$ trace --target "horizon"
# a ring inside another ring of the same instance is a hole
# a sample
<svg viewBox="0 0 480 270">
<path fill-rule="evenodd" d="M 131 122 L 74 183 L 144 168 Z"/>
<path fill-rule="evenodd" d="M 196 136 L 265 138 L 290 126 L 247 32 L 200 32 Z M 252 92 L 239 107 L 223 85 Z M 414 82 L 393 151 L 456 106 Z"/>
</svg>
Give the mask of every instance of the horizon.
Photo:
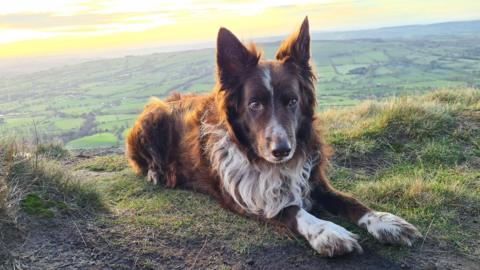
<svg viewBox="0 0 480 270">
<path fill-rule="evenodd" d="M 75 65 L 90 62 L 127 57 L 128 56 L 139 57 L 158 54 L 169 53 L 194 51 L 215 49 L 215 40 L 191 43 L 174 44 L 170 46 L 155 46 L 137 47 L 118 49 L 105 49 L 102 51 L 87 51 L 76 53 L 69 53 L 35 56 L 0 57 L 0 76 L 7 78 L 13 76 L 33 73 L 69 65 Z M 419 29 L 423 27 L 436 26 L 446 24 L 480 23 L 480 18 L 475 20 L 447 21 L 433 22 L 433 23 L 397 25 L 370 28 L 351 30 L 319 31 L 311 30 L 311 38 L 313 42 L 348 40 L 362 40 L 375 39 L 379 37 L 369 37 L 370 34 L 379 35 L 381 39 L 390 39 L 387 32 L 381 32 L 413 27 Z M 256 37 L 250 40 L 240 39 L 244 42 L 254 42 L 265 47 L 269 44 L 279 43 L 287 37 L 289 33 L 282 35 Z M 402 34 L 400 38 L 409 38 Z M 415 31 L 414 34 L 425 35 Z"/>
<path fill-rule="evenodd" d="M 113 0 L 109 2 L 88 0 L 89 1 L 71 0 L 40 5 L 37 1 L 29 0 L 31 5 L 26 5 L 25 1 L 0 8 L 0 30 L 3 34 L 0 38 L 0 58 L 7 60 L 33 58 L 76 56 L 94 58 L 98 55 L 126 55 L 136 51 L 148 50 L 173 51 L 188 50 L 198 44 L 203 44 L 202 48 L 212 47 L 219 27 L 223 26 L 231 30 L 242 40 L 251 40 L 286 36 L 298 26 L 305 16 L 309 17 L 312 32 L 344 32 L 413 25 L 425 25 L 448 22 L 480 20 L 480 3 L 468 0 L 461 0 L 455 4 L 439 3 L 435 1 L 423 1 L 419 3 L 412 1 L 383 1 L 379 3 L 375 1 L 334 1 L 328 0 L 314 1 L 308 0 L 296 1 L 290 0 L 274 1 L 182 1 L 173 3 L 153 4 L 146 1 L 136 1 L 133 6 L 129 1 Z M 424 10 L 430 10 L 427 15 Z M 279 15 L 284 19 L 278 20 Z"/>
<path fill-rule="evenodd" d="M 98 51 L 95 53 L 85 51 L 74 53 L 65 53 L 41 55 L 29 56 L 0 57 L 3 61 L 0 65 L 3 68 L 11 66 L 20 66 L 24 64 L 20 61 L 40 61 L 42 64 L 44 60 L 69 60 L 73 59 L 81 61 L 79 62 L 102 60 L 132 56 L 145 56 L 160 53 L 183 52 L 208 49 L 215 49 L 215 40 L 207 41 L 172 44 L 168 46 L 152 46 L 138 47 L 105 49 L 104 51 Z M 480 22 L 480 19 L 448 21 L 444 21 L 425 23 L 409 24 L 393 25 L 377 27 L 365 28 L 350 30 L 329 30 L 321 31 L 311 30 L 312 37 L 312 41 L 348 40 L 348 38 L 341 37 L 333 38 L 322 38 L 317 35 L 323 34 L 358 33 L 372 31 L 379 31 L 407 27 L 422 27 L 443 24 L 468 23 L 475 22 Z M 258 36 L 247 40 L 241 38 L 242 42 L 253 42 L 260 44 L 278 43 L 288 37 L 289 33 L 281 35 Z M 108 54 L 104 54 L 108 51 Z"/>
</svg>

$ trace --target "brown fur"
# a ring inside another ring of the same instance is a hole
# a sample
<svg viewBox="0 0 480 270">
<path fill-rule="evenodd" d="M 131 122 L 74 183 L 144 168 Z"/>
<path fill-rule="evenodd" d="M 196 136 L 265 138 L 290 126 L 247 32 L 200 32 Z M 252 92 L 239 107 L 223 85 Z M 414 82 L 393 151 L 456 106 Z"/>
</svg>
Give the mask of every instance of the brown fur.
<svg viewBox="0 0 480 270">
<path fill-rule="evenodd" d="M 211 145 L 210 138 L 200 136 L 201 121 L 214 125 L 220 125 L 226 129 L 235 143 L 254 161 L 260 157 L 253 154 L 249 146 L 242 143 L 232 123 L 232 117 L 237 116 L 233 110 L 238 104 L 238 94 L 230 89 L 237 88 L 236 81 L 245 79 L 248 74 L 240 74 L 238 80 L 223 77 L 222 69 L 217 71 L 217 85 L 210 95 L 183 95 L 176 93 L 164 101 L 155 99 L 146 105 L 127 138 L 126 146 L 129 163 L 136 173 L 146 175 L 149 170 L 156 172 L 156 181 L 163 182 L 168 188 L 180 186 L 211 195 L 216 198 L 226 207 L 240 213 L 245 214 L 226 193 L 222 192 L 219 176 L 213 171 L 205 154 L 205 149 Z M 287 65 L 297 77 L 302 90 L 301 109 L 304 118 L 297 135 L 300 139 L 301 149 L 318 154 L 319 160 L 312 173 L 311 178 L 313 188 L 312 201 L 321 203 L 331 210 L 347 216 L 354 222 L 368 209 L 348 196 L 338 193 L 332 189 L 325 176 L 332 150 L 325 142 L 320 129 L 321 125 L 314 115 L 314 109 L 316 105 L 314 90 L 315 77 L 308 59 L 299 58 L 301 51 L 309 48 L 299 48 L 295 45 L 303 30 L 308 32 L 308 28 L 303 27 L 282 44 L 276 56 L 279 65 Z M 235 59 L 239 61 L 244 61 L 246 66 L 257 65 L 261 60 L 261 52 L 251 43 L 250 46 L 242 48 L 243 59 Z M 218 55 L 217 62 L 222 61 Z M 310 44 L 308 39 L 304 44 Z M 334 198 L 328 197 L 332 193 Z M 354 209 L 349 210 L 353 204 Z"/>
<path fill-rule="evenodd" d="M 265 61 L 254 45 L 245 47 L 228 30 L 221 28 L 217 43 L 217 84 L 212 93 L 205 95 L 188 95 L 174 94 L 164 101 L 156 99 L 148 103 L 129 134 L 126 142 L 127 156 L 130 164 L 136 173 L 146 175 L 155 183 L 160 182 L 169 188 L 182 187 L 211 195 L 225 207 L 238 213 L 248 215 L 222 188 L 222 181 L 210 162 L 208 152 L 218 138 L 201 132 L 204 124 L 216 126 L 227 131 L 231 140 L 252 163 L 265 163 L 260 149 L 270 149 L 264 145 L 270 143 L 267 126 L 271 118 L 262 115 L 252 119 L 251 113 L 246 111 L 251 105 L 245 97 L 263 95 L 272 98 L 272 94 L 265 90 L 265 86 L 262 82 L 262 72 L 269 72 L 276 95 L 299 95 L 298 107 L 284 109 L 280 99 L 272 101 L 278 103 L 269 109 L 270 103 L 265 103 L 265 110 L 276 110 L 270 116 L 277 114 L 279 126 L 285 127 L 288 135 L 298 142 L 292 160 L 299 158 L 302 152 L 310 156 L 318 156 L 318 161 L 312 169 L 309 180 L 311 188 L 310 199 L 315 207 L 321 207 L 335 214 L 341 215 L 356 223 L 370 209 L 351 197 L 333 189 L 326 176 L 326 172 L 332 152 L 331 148 L 325 143 L 321 129 L 322 125 L 314 115 L 316 105 L 314 84 L 316 80 L 310 61 L 310 38 L 308 32 L 308 22 L 306 19 L 300 30 L 284 42 L 277 53 L 275 61 Z M 295 216 L 300 208 L 296 206 L 289 206 L 279 213 L 276 219 L 295 231 L 297 226 Z"/>
</svg>

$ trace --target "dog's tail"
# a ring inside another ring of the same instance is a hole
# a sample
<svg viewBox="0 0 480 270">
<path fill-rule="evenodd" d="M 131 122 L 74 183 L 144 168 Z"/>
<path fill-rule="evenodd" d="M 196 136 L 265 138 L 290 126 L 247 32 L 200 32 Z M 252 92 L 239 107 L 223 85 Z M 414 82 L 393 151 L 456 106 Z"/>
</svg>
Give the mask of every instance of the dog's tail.
<svg viewBox="0 0 480 270">
<path fill-rule="evenodd" d="M 142 155 L 146 154 L 142 146 L 142 132 L 141 123 L 137 122 L 133 128 L 130 131 L 127 136 L 126 143 L 126 154 L 128 161 L 134 172 L 140 175 L 146 175 L 148 170 L 148 162 Z"/>
<path fill-rule="evenodd" d="M 171 114 L 171 110 L 168 104 L 158 99 L 151 99 L 149 103 L 145 106 L 144 110 L 137 120 L 134 126 L 128 134 L 126 141 L 126 155 L 130 165 L 135 172 L 140 175 L 146 175 L 151 166 L 152 167 L 160 166 L 162 164 L 153 164 L 154 160 L 159 163 L 163 160 L 161 155 L 165 153 L 167 148 L 171 147 L 170 142 L 171 138 L 167 135 L 172 123 L 170 118 Z M 155 154 L 155 158 L 151 157 Z"/>
</svg>

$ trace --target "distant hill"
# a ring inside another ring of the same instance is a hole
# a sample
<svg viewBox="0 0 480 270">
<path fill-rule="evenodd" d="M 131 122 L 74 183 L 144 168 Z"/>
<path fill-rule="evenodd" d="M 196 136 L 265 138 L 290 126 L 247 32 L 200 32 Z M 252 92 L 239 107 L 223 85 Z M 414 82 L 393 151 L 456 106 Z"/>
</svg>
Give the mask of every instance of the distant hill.
<svg viewBox="0 0 480 270">
<path fill-rule="evenodd" d="M 205 49 L 113 58 L 77 63 L 21 75 L 9 76 L 0 74 L 0 133 L 30 136 L 33 134 L 34 121 L 42 140 L 59 139 L 73 148 L 87 148 L 97 145 L 96 138 L 102 138 L 102 145 L 121 145 L 125 134 L 145 104 L 151 96 L 165 97 L 174 91 L 201 93 L 211 90 L 214 84 L 214 49 Z M 480 21 L 414 26 L 409 26 L 340 33 L 331 33 L 330 40 L 313 40 L 311 49 L 318 77 L 317 96 L 320 110 L 335 106 L 351 106 L 365 99 L 376 99 L 409 93 L 421 93 L 440 88 L 472 87 L 480 89 L 480 31 L 473 31 L 480 26 Z M 272 58 L 280 42 L 262 43 L 267 58 Z"/>
<path fill-rule="evenodd" d="M 430 37 L 451 36 L 473 37 L 477 36 L 480 31 L 480 20 L 467 21 L 449 22 L 419 25 L 410 25 L 361 30 L 345 31 L 314 31 L 311 35 L 313 40 L 338 40 L 361 39 L 416 39 Z M 109 57 L 117 57 L 121 55 L 144 55 L 161 52 L 184 51 L 201 48 L 201 49 L 212 48 L 216 45 L 213 40 L 191 44 L 182 44 L 173 46 L 141 48 L 134 48 L 123 51 L 117 51 L 104 55 L 90 56 L 87 58 L 80 56 L 57 56 L 28 59 L 3 59 L 0 63 L 0 78 L 7 76 L 30 73 L 64 65 L 64 63 L 75 64 L 82 62 L 92 61 L 95 57 L 99 60 Z M 256 43 L 278 43 L 286 37 L 284 36 L 269 36 L 265 37 L 253 38 Z"/>
<path fill-rule="evenodd" d="M 477 36 L 480 31 L 480 20 L 476 20 L 472 21 L 448 22 L 420 25 L 412 25 L 389 27 L 374 29 L 351 31 L 329 32 L 314 32 L 311 39 L 320 40 L 356 39 L 414 39 L 430 37 L 449 36 L 461 36 L 465 37 L 472 36 Z"/>
</svg>

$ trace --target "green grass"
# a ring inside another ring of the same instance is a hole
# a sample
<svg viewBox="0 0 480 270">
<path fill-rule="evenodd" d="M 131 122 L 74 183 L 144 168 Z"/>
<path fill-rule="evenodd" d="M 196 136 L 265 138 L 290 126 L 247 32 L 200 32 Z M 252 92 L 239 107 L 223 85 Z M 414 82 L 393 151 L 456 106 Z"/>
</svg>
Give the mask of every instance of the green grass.
<svg viewBox="0 0 480 270">
<path fill-rule="evenodd" d="M 108 226 L 112 226 L 124 224 L 138 228 L 143 228 L 147 227 L 157 229 L 179 239 L 201 239 L 215 235 L 225 242 L 225 247 L 241 254 L 246 254 L 262 247 L 267 247 L 286 242 L 288 236 L 270 228 L 268 224 L 260 224 L 256 221 L 244 218 L 225 210 L 214 200 L 210 197 L 189 191 L 176 189 L 174 190 L 151 186 L 141 177 L 136 176 L 128 167 L 124 155 L 108 155 L 80 161 L 72 170 L 88 170 L 98 172 L 114 172 L 104 177 L 93 180 L 86 180 L 87 184 L 101 196 L 101 202 L 108 210 L 117 214 L 118 218 L 114 220 L 102 219 Z M 48 207 L 44 206 L 44 202 L 39 198 L 40 209 L 36 212 L 51 211 Z"/>
<path fill-rule="evenodd" d="M 34 149 L 30 148 L 26 145 L 15 143 L 17 142 L 0 142 L 1 149 L 6 151 L 0 151 L 0 163 L 5 173 L 0 178 L 6 186 L 7 193 L 6 197 L 9 202 L 9 207 L 21 206 L 23 210 L 30 214 L 36 214 L 46 217 L 52 217 L 53 212 L 58 210 L 75 209 L 86 209 L 91 210 L 103 208 L 99 195 L 96 191 L 94 186 L 90 185 L 85 181 L 81 181 L 70 173 L 63 164 L 48 155 L 35 155 Z"/>
<path fill-rule="evenodd" d="M 325 127 L 328 131 L 327 140 L 336 148 L 335 168 L 332 172 L 333 184 L 339 188 L 349 191 L 366 203 L 379 210 L 396 213 L 419 226 L 422 232 L 435 241 L 444 242 L 457 249 L 468 254 L 478 254 L 478 244 L 471 240 L 475 238 L 479 231 L 471 224 L 457 220 L 467 220 L 480 213 L 480 117 L 478 113 L 480 106 L 480 92 L 471 89 L 462 91 L 438 91 L 422 96 L 402 97 L 383 102 L 368 102 L 349 109 L 324 111 L 321 115 L 325 122 Z"/>
<path fill-rule="evenodd" d="M 5 122 L 4 124 L 7 128 L 11 129 L 20 127 L 29 128 L 33 128 L 33 121 L 38 122 L 36 123 L 43 121 L 44 119 L 40 117 L 33 117 L 35 118 L 29 117 L 5 117 Z"/>
<path fill-rule="evenodd" d="M 35 215 L 46 218 L 53 218 L 56 212 L 60 211 L 64 211 L 68 210 L 68 206 L 64 202 L 51 199 L 44 200 L 40 195 L 34 193 L 30 193 L 21 200 L 21 206 L 23 211 L 30 215 Z"/>
<path fill-rule="evenodd" d="M 108 172 L 116 172 L 124 170 L 127 166 L 127 159 L 123 156 L 118 156 L 113 155 L 109 156 L 101 156 L 90 159 L 84 161 L 79 163 L 76 167 L 76 169 L 86 169 L 91 171 Z"/>
<path fill-rule="evenodd" d="M 132 126 L 135 120 L 138 116 L 138 114 L 115 114 L 111 115 L 102 115 L 96 116 L 95 122 L 97 123 L 97 129 L 101 130 L 110 131 Z"/>
<path fill-rule="evenodd" d="M 88 149 L 105 148 L 114 147 L 118 146 L 119 141 L 115 135 L 111 133 L 101 133 L 93 135 L 82 137 L 83 138 L 76 139 L 67 143 L 66 146 L 67 149 Z"/>
<path fill-rule="evenodd" d="M 461 91 L 439 91 L 421 96 L 400 97 L 382 102 L 369 102 L 345 109 L 333 109 L 319 113 L 327 132 L 327 140 L 338 150 L 330 174 L 334 186 L 353 195 L 376 210 L 391 212 L 403 217 L 417 226 L 429 242 L 442 243 L 453 250 L 472 256 L 478 256 L 477 227 L 472 218 L 480 213 L 480 174 L 479 123 L 480 94 L 477 90 L 467 90 Z M 268 225 L 240 217 L 223 209 L 213 199 L 190 191 L 165 189 L 161 187 L 152 187 L 141 177 L 135 176 L 125 165 L 124 156 L 106 156 L 83 162 L 76 168 L 97 171 L 112 171 L 117 173 L 91 183 L 102 196 L 104 202 L 112 212 L 119 213 L 119 217 L 113 223 L 144 228 L 154 228 L 184 239 L 202 239 L 207 235 L 213 234 L 235 252 L 243 254 L 253 252 L 259 248 L 289 243 L 309 246 L 306 242 L 275 230 Z M 408 248 L 386 247 L 378 243 L 362 230 L 338 218 L 333 219 L 366 239 L 361 243 L 388 257 L 398 260 L 410 255 Z"/>
<path fill-rule="evenodd" d="M 210 236 L 225 242 L 225 246 L 241 254 L 252 252 L 258 248 L 272 246 L 287 241 L 286 235 L 282 235 L 279 231 L 272 230 L 270 225 L 259 223 L 254 220 L 248 219 L 225 210 L 213 199 L 204 195 L 184 190 L 153 187 L 141 177 L 137 177 L 131 171 L 95 182 L 97 190 L 104 195 L 104 202 L 110 206 L 111 211 L 119 213 L 120 218 L 114 222 L 126 224 L 140 228 L 147 227 L 158 229 L 180 239 L 201 239 Z"/>
<path fill-rule="evenodd" d="M 443 151 L 445 155 L 441 155 L 443 159 L 449 156 L 445 162 L 461 163 L 461 161 L 475 154 L 475 144 L 474 140 L 478 140 L 478 130 L 476 130 L 476 116 L 468 114 L 478 106 L 478 91 L 474 90 L 466 91 L 451 91 L 437 92 L 421 97 L 403 97 L 384 102 L 367 102 L 351 109 L 340 111 L 333 110 L 322 113 L 322 117 L 329 127 L 329 142 L 336 146 L 338 159 L 343 163 L 368 162 L 373 159 L 393 163 L 406 159 L 418 161 L 434 162 L 431 158 Z M 446 103 L 438 100 L 439 95 L 447 98 L 457 92 L 467 97 L 462 97 L 464 102 Z M 452 144 L 451 151 L 446 150 Z"/>
<path fill-rule="evenodd" d="M 114 114 L 112 115 L 102 115 L 96 116 L 96 121 L 100 123 L 104 123 L 120 121 L 129 120 L 135 119 L 137 116 L 137 114 Z"/>
<path fill-rule="evenodd" d="M 39 144 L 36 148 L 36 153 L 39 155 L 47 157 L 53 159 L 62 159 L 67 157 L 70 155 L 69 151 L 64 148 L 63 143 L 57 142 L 53 142 L 51 143 L 43 144 Z"/>
<path fill-rule="evenodd" d="M 54 122 L 56 127 L 63 130 L 77 130 L 80 128 L 84 121 L 84 119 L 80 118 L 61 118 L 59 119 L 53 119 L 50 121 Z"/>
<path fill-rule="evenodd" d="M 15 265 L 18 261 L 11 251 L 25 240 L 25 228 L 31 227 L 30 218 L 25 218 L 24 214 L 32 218 L 53 219 L 61 215 L 65 216 L 76 213 L 83 213 L 101 211 L 105 209 L 99 195 L 93 185 L 89 185 L 85 180 L 80 181 L 66 170 L 64 165 L 52 159 L 52 155 L 46 154 L 45 149 L 53 149 L 49 146 L 35 148 L 23 143 L 19 143 L 12 139 L 0 138 L 0 232 L 0 260 L 2 264 L 0 268 Z M 58 149 L 54 152 L 59 153 Z"/>
<path fill-rule="evenodd" d="M 437 91 L 421 96 L 403 96 L 379 102 L 371 101 L 347 108 L 321 111 L 319 117 L 323 122 L 327 140 L 337 151 L 330 174 L 334 187 L 353 195 L 376 210 L 390 212 L 403 217 L 418 227 L 430 243 L 446 245 L 452 252 L 459 252 L 471 257 L 479 256 L 478 229 L 475 219 L 480 213 L 480 92 L 472 89 L 453 91 Z M 61 213 L 67 213 L 81 209 L 105 209 L 116 215 L 115 220 L 104 216 L 99 220 L 107 226 L 126 226 L 140 230 L 147 228 L 181 239 L 202 239 L 214 237 L 229 249 L 238 254 L 254 253 L 258 249 L 286 244 L 304 246 L 313 253 L 306 242 L 270 225 L 236 215 L 224 209 L 212 198 L 190 191 L 150 186 L 143 177 L 136 176 L 127 166 L 123 155 L 110 155 L 84 160 L 67 167 L 59 161 L 53 159 L 61 146 L 45 146 L 38 160 L 34 156 L 21 154 L 29 150 L 3 144 L 0 152 L 7 177 L 0 177 L 0 199 L 4 206 L 12 186 L 24 190 L 16 200 L 19 208 L 27 214 L 42 218 L 54 218 Z M 382 255 L 398 261 L 412 255 L 409 248 L 386 247 L 376 242 L 362 230 L 337 217 L 334 221 L 361 235 L 362 243 Z M 81 145 L 96 145 L 105 139 L 93 136 L 85 137 Z M 77 170 L 76 176 L 84 170 L 95 171 L 95 177 L 87 173 L 80 179 L 70 174 L 69 170 Z M 102 134 L 111 139 L 114 134 Z"/>
</svg>

